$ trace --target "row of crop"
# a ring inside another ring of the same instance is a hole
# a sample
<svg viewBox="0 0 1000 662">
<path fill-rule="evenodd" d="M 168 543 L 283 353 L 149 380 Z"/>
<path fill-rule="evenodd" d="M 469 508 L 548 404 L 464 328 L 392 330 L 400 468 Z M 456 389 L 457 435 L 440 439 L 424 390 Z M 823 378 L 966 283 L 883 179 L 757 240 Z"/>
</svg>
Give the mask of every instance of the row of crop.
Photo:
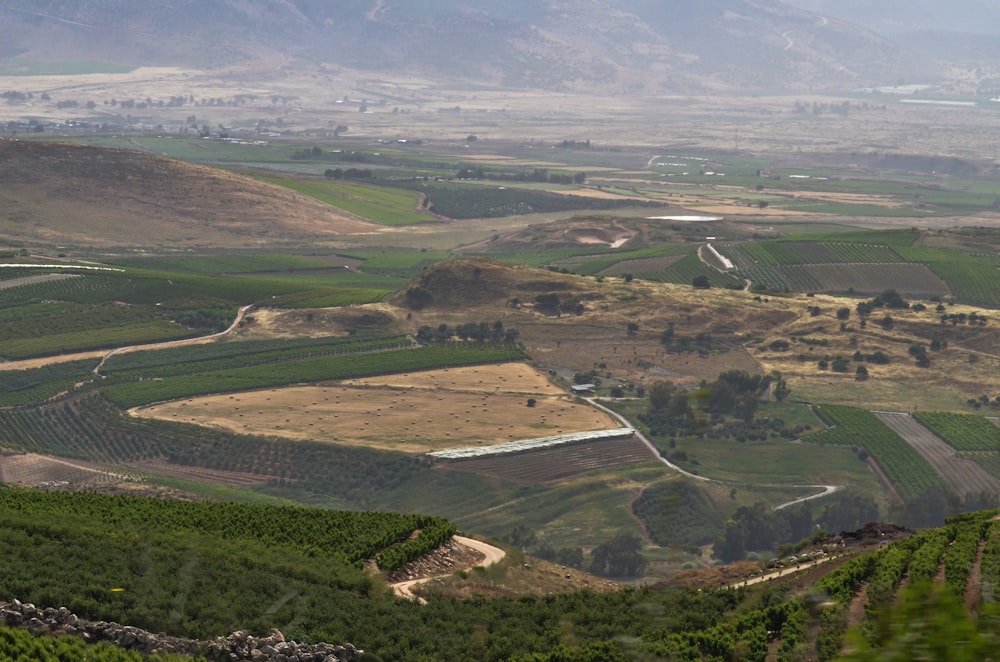
<svg viewBox="0 0 1000 662">
<path fill-rule="evenodd" d="M 154 437 L 143 435 L 133 419 L 125 416 L 101 397 L 84 397 L 71 402 L 40 407 L 0 410 L 0 434 L 5 446 L 25 451 L 104 462 L 117 462 L 160 455 L 162 451 L 159 441 Z"/>
<path fill-rule="evenodd" d="M 948 490 L 947 485 L 936 471 L 916 450 L 869 411 L 841 405 L 817 405 L 813 409 L 831 428 L 807 435 L 806 440 L 816 443 L 832 443 L 866 448 L 874 458 L 893 484 L 905 498 L 915 497 L 931 488 Z"/>
<path fill-rule="evenodd" d="M 209 533 L 231 540 L 246 540 L 270 546 L 290 546 L 299 549 L 314 549 L 317 554 L 341 558 L 353 564 L 372 557 L 408 539 L 416 529 L 428 529 L 428 538 L 411 548 L 429 551 L 435 548 L 454 533 L 454 525 L 443 519 L 421 515 L 367 511 L 334 511 L 295 506 L 276 506 L 227 502 L 183 501 L 88 493 L 40 492 L 16 489 L 0 489 L 0 511 L 30 514 L 39 518 L 69 516 L 102 521 L 110 526 L 131 527 L 155 521 L 160 529 Z"/>
<path fill-rule="evenodd" d="M 871 621 L 877 611 L 891 604 L 893 601 L 901 581 L 906 573 L 914 553 L 915 541 L 911 540 L 901 541 L 881 550 L 874 555 L 874 566 L 867 585 L 866 620 Z"/>
<path fill-rule="evenodd" d="M 948 412 L 936 412 L 916 411 L 913 415 L 922 424 L 944 440 L 958 451 L 1000 451 L 1000 426 L 995 425 L 981 416 Z"/>
<path fill-rule="evenodd" d="M 127 299 L 129 294 L 135 289 L 136 284 L 119 274 L 102 273 L 85 275 L 81 277 L 41 282 L 10 289 L 0 289 L 0 307 L 16 306 L 34 302 L 51 301 L 68 301 L 80 304 L 94 304 L 110 301 Z M 32 270 L 31 275 L 39 275 L 43 270 Z"/>
<path fill-rule="evenodd" d="M 966 592 L 970 570 L 974 563 L 979 551 L 980 542 L 986 537 L 988 529 L 992 526 L 991 516 L 984 513 L 972 513 L 948 519 L 950 526 L 954 527 L 955 531 L 954 539 L 946 553 L 944 567 L 945 585 L 955 596 L 961 599 Z"/>
<path fill-rule="evenodd" d="M 256 273 L 273 271 L 288 272 L 298 270 L 313 270 L 330 268 L 330 262 L 321 259 L 296 255 L 278 254 L 253 254 L 249 255 L 220 255 L 133 257 L 116 259 L 113 263 L 125 266 L 162 271 L 173 271 L 196 274 L 223 274 Z"/>
<path fill-rule="evenodd" d="M 985 603 L 995 603 L 1000 601 L 1000 526 L 992 526 L 987 530 L 985 544 L 980 562 L 981 584 L 981 600 Z"/>
<path fill-rule="evenodd" d="M 186 361 L 170 364 L 162 364 L 157 366 L 110 373 L 120 377 L 156 378 L 219 371 L 235 368 L 266 365 L 343 356 L 367 352 L 372 352 L 411 347 L 413 343 L 405 337 L 399 336 L 377 340 L 344 342 L 333 343 L 329 345 L 315 344 L 302 347 L 232 355 L 223 358 Z"/>
<path fill-rule="evenodd" d="M 870 243 L 802 241 L 787 241 L 783 242 L 770 242 L 766 245 L 782 246 L 782 255 L 788 255 L 794 261 L 781 263 L 785 264 L 819 264 L 842 263 L 894 263 L 904 261 L 898 254 L 888 246 Z"/>
<path fill-rule="evenodd" d="M 416 537 L 383 550 L 376 558 L 378 566 L 381 570 L 393 571 L 435 550 L 451 538 L 457 530 L 456 526 L 450 522 L 438 519 L 423 526 Z"/>
<path fill-rule="evenodd" d="M 706 277 L 711 286 L 716 287 L 737 288 L 742 286 L 742 281 L 727 273 L 723 273 L 704 264 L 694 252 L 676 262 L 665 269 L 657 272 L 635 274 L 644 280 L 691 285 L 695 278 Z"/>
<path fill-rule="evenodd" d="M 104 391 L 107 397 L 125 409 L 157 402 L 214 393 L 231 392 L 294 384 L 363 377 L 391 373 L 516 360 L 525 356 L 518 348 L 496 346 L 452 344 L 323 358 L 316 360 L 302 360 L 183 375 L 111 386 Z"/>
<path fill-rule="evenodd" d="M 456 184 L 428 184 L 422 181 L 396 180 L 391 185 L 425 193 L 429 200 L 429 207 L 434 213 L 455 219 L 478 218 L 491 218 L 534 213 L 546 213 L 587 209 L 616 209 L 634 207 L 660 207 L 663 203 L 652 201 L 641 201 L 627 198 L 609 199 L 557 194 L 514 187 L 501 187 L 462 183 Z"/>
<path fill-rule="evenodd" d="M 325 336 L 317 337 L 224 341 L 148 351 L 135 351 L 116 354 L 106 359 L 101 370 L 109 374 L 146 369 L 183 362 L 192 363 L 271 352 L 282 349 L 295 350 L 313 348 L 331 348 L 359 343 L 401 339 L 402 336 L 381 337 L 377 336 L 362 337 L 354 336 L 346 337 Z"/>
<path fill-rule="evenodd" d="M 947 283 L 953 295 L 961 302 L 995 307 L 1000 305 L 1000 273 L 989 260 L 971 256 L 955 250 L 921 247 L 911 247 L 899 250 L 901 256 L 908 261 L 925 264 L 943 280 Z"/>
<path fill-rule="evenodd" d="M 97 359 L 89 360 L 62 362 L 25 370 L 10 370 L 0 372 L 0 407 L 22 406 L 42 402 L 61 392 L 70 390 L 78 383 L 93 378 L 92 372 L 97 363 Z"/>
</svg>

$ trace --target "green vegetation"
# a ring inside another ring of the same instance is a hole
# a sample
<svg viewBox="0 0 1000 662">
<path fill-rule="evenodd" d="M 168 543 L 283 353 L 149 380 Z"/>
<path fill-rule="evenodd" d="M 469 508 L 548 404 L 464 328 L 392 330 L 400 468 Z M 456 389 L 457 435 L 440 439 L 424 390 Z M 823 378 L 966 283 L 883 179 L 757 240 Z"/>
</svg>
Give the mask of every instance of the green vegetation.
<svg viewBox="0 0 1000 662">
<path fill-rule="evenodd" d="M 864 448 L 871 454 L 899 492 L 906 498 L 914 498 L 931 489 L 948 489 L 943 480 L 930 464 L 914 449 L 873 414 L 861 409 L 835 405 L 816 405 L 814 411 L 832 428 L 807 435 L 804 440 L 815 443 L 832 443 Z"/>
<path fill-rule="evenodd" d="M 483 346 L 456 347 L 435 345 L 430 347 L 379 351 L 367 353 L 322 357 L 314 359 L 295 359 L 274 363 L 183 374 L 152 381 L 143 381 L 112 386 L 105 390 L 107 397 L 125 409 L 152 403 L 202 395 L 288 385 L 305 382 L 315 382 L 435 368 L 515 360 L 523 358 L 523 352 L 515 348 Z"/>
<path fill-rule="evenodd" d="M 958 451 L 1000 451 L 1000 426 L 995 425 L 981 416 L 946 412 L 936 412 L 916 411 L 913 415 L 922 424 L 947 442 Z"/>
<path fill-rule="evenodd" d="M 568 660 L 625 660 L 655 657 L 730 660 L 736 652 L 756 661 L 768 657 L 768 636 L 780 638 L 779 659 L 832 659 L 842 647 L 846 610 L 862 581 L 868 583 L 869 609 L 860 643 L 866 656 L 878 651 L 884 660 L 901 646 L 914 647 L 914 639 L 901 640 L 885 623 L 897 613 L 930 615 L 941 603 L 914 594 L 900 603 L 894 599 L 901 575 L 924 559 L 939 559 L 946 542 L 968 568 L 968 554 L 985 538 L 984 579 L 995 577 L 997 535 L 990 511 L 951 519 L 945 529 L 932 530 L 852 559 L 819 581 L 817 595 L 775 587 L 708 590 L 649 588 L 626 588 L 606 593 L 574 592 L 543 597 L 460 599 L 430 596 L 426 606 L 390 597 L 350 559 L 361 559 L 378 547 L 389 549 L 417 525 L 429 526 L 440 520 L 383 513 L 346 513 L 297 508 L 164 501 L 94 495 L 49 494 L 6 489 L 0 493 L 0 544 L 12 570 L 0 578 L 0 594 L 16 594 L 37 604 L 64 604 L 83 617 L 115 620 L 157 631 L 203 638 L 241 628 L 260 633 L 277 626 L 294 639 L 352 643 L 385 659 Z M 981 616 L 978 625 L 959 607 L 933 617 L 943 623 L 933 633 L 951 642 L 974 631 L 977 642 L 989 631 L 990 618 Z M 983 613 L 992 611 L 994 596 L 984 593 Z M 477 629 L 491 632 L 489 637 L 469 637 Z M 963 583 L 957 575 L 946 585 L 957 587 Z M 349 541 L 365 540 L 367 548 Z"/>
<path fill-rule="evenodd" d="M 267 175 L 254 175 L 263 181 L 288 188 L 355 215 L 383 225 L 408 225 L 436 221 L 435 217 L 420 208 L 420 197 L 414 192 L 389 187 L 355 183 L 335 182 L 327 180 L 309 179 Z"/>
<path fill-rule="evenodd" d="M 68 635 L 56 636 L 39 636 L 26 630 L 20 630 L 0 625 L 0 659 L 13 662 L 24 660 L 43 662 L 75 662 L 79 660 L 94 662 L 191 662 L 192 657 L 160 653 L 144 656 L 137 652 L 123 649 L 107 643 L 92 645 L 77 637 Z"/>
<path fill-rule="evenodd" d="M 601 210 L 637 207 L 658 207 L 663 203 L 647 202 L 628 199 L 608 199 L 556 194 L 509 186 L 486 185 L 475 183 L 439 183 L 420 180 L 393 180 L 391 186 L 424 193 L 429 200 L 425 207 L 434 213 L 454 219 L 491 218 L 529 214 L 577 210 Z"/>
<path fill-rule="evenodd" d="M 61 393 L 73 390 L 77 384 L 94 379 L 93 371 L 98 362 L 96 359 L 59 363 L 32 369 L 0 372 L 0 407 L 24 406 L 45 401 Z"/>
</svg>

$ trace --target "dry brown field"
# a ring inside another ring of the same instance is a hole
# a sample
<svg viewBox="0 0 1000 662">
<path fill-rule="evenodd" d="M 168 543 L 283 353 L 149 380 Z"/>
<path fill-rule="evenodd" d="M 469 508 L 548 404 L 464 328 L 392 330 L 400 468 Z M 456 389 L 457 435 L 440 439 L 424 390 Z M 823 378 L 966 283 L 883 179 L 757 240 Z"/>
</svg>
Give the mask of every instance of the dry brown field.
<svg viewBox="0 0 1000 662">
<path fill-rule="evenodd" d="M 370 447 L 414 453 L 464 446 L 485 445 L 573 432 L 613 428 L 619 425 L 606 414 L 559 392 L 540 374 L 533 378 L 504 365 L 491 367 L 483 366 L 456 378 L 457 369 L 425 372 L 426 380 L 417 375 L 324 386 L 305 386 L 196 398 L 143 408 L 133 413 L 140 416 L 193 423 L 238 432 Z M 535 407 L 527 407 L 528 395 L 536 399 Z M 534 384 L 538 391 L 528 390 Z"/>
</svg>

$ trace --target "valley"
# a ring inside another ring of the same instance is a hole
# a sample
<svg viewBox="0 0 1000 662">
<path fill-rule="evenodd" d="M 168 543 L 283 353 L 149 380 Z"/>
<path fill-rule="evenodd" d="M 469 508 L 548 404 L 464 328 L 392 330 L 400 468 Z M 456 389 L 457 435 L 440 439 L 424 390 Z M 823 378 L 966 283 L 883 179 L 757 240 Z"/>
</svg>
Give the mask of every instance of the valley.
<svg viewBox="0 0 1000 662">
<path fill-rule="evenodd" d="M 97 16 L 67 0 L 40 11 L 17 0 L 0 2 L 0 199 L 0 551 L 8 561 L 0 578 L 4 622 L 34 631 L 111 640 L 122 655 L 154 653 L 151 631 L 186 638 L 160 650 L 162 662 L 204 657 L 332 654 L 350 660 L 509 660 L 520 662 L 674 659 L 944 659 L 928 650 L 961 636 L 975 660 L 994 650 L 1000 477 L 1000 185 L 997 179 L 995 65 L 914 53 L 866 29 L 776 1 L 709 3 L 674 9 L 670 22 L 646 2 L 524 3 L 522 9 L 451 3 L 209 3 L 188 17 L 132 5 Z M 48 636 L 26 644 L 4 628 L 0 646 L 76 646 Z M 86 60 L 88 30 L 118 35 Z M 59 34 L 45 54 L 28 35 Z"/>
</svg>

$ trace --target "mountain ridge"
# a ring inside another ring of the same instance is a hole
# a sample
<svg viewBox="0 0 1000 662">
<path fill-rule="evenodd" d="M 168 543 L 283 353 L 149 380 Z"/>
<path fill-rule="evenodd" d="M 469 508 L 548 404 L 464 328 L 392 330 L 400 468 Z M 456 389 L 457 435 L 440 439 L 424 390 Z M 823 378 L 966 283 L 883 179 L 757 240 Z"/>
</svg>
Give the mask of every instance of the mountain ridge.
<svg viewBox="0 0 1000 662">
<path fill-rule="evenodd" d="M 161 64 L 215 68 L 274 55 L 359 69 L 454 77 L 507 86 L 555 90 L 602 89 L 610 93 L 653 93 L 667 89 L 726 89 L 756 87 L 806 89 L 851 86 L 877 81 L 904 68 L 905 59 L 897 45 L 871 31 L 774 0 L 714 0 L 696 3 L 657 3 L 646 0 L 593 0 L 571 4 L 550 0 L 526 0 L 497 7 L 483 0 L 353 1 L 328 5 L 301 0 L 279 2 L 218 0 L 195 3 L 187 0 L 167 6 L 117 3 L 113 0 L 49 0 L 41 4 L 24 0 L 0 0 L 0 40 L 8 45 L 7 52 L 42 61 L 65 59 L 96 59 L 135 66 Z"/>
</svg>

